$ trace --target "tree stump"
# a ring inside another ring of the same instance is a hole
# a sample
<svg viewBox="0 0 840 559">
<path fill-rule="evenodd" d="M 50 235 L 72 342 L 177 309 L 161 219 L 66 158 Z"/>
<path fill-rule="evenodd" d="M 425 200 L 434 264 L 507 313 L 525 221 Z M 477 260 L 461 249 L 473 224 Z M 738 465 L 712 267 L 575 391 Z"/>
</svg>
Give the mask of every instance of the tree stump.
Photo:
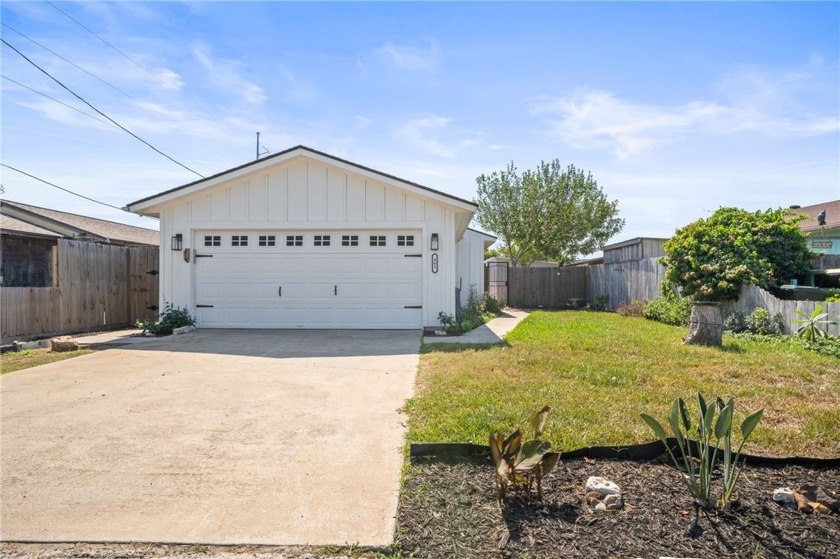
<svg viewBox="0 0 840 559">
<path fill-rule="evenodd" d="M 722 347 L 723 322 L 718 302 L 694 302 L 692 305 L 689 328 L 689 334 L 685 341 L 686 344 L 692 344 L 714 346 Z"/>
</svg>

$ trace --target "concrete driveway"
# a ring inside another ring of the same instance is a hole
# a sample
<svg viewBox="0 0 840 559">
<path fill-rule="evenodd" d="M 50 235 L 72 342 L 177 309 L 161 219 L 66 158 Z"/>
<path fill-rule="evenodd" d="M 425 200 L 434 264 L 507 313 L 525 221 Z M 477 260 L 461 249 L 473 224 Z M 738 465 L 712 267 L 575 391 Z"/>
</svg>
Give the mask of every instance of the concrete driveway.
<svg viewBox="0 0 840 559">
<path fill-rule="evenodd" d="M 398 410 L 411 395 L 418 359 L 420 331 L 284 331 L 200 330 L 121 349 L 109 349 L 66 361 L 3 375 L 0 379 L 1 436 L 0 538 L 5 541 L 78 541 L 304 545 L 353 544 L 384 547 L 392 542 L 398 494 L 405 418 Z"/>
</svg>

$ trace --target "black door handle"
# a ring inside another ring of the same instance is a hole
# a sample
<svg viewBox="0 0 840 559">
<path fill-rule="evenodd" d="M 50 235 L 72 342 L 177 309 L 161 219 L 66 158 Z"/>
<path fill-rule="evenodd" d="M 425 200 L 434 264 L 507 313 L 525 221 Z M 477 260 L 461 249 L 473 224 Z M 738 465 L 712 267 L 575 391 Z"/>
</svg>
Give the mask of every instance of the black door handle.
<svg viewBox="0 0 840 559">
<path fill-rule="evenodd" d="M 337 285 L 334 285 L 334 295 L 338 296 L 337 295 Z"/>
<path fill-rule="evenodd" d="M 278 286 L 278 297 L 282 297 L 282 286 Z"/>
</svg>

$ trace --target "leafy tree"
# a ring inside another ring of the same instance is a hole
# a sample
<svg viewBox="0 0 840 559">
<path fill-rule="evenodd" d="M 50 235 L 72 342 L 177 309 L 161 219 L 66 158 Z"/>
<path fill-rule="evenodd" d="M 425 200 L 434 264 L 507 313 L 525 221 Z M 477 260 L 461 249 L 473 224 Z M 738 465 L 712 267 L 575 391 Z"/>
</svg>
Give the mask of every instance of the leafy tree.
<svg viewBox="0 0 840 559">
<path fill-rule="evenodd" d="M 514 266 L 527 265 L 537 259 L 566 263 L 581 254 L 588 254 L 600 249 L 607 240 L 623 228 L 624 220 L 618 217 L 617 201 L 609 201 L 591 174 L 572 166 L 563 169 L 557 159 L 549 163 L 542 162 L 537 169 L 519 173 L 512 162 L 505 170 L 477 177 L 477 221 L 485 229 L 497 235 L 502 243 L 500 252 L 508 256 Z"/>
<path fill-rule="evenodd" d="M 805 272 L 813 255 L 808 249 L 807 240 L 796 225 L 804 217 L 792 215 L 788 210 L 781 209 L 751 212 L 735 208 L 721 208 L 707 219 L 701 219 L 680 229 L 663 245 L 666 255 L 661 262 L 667 267 L 663 289 L 678 286 L 683 294 L 697 299 L 714 301 L 737 299 L 742 283 L 752 283 L 766 289 Z"/>
</svg>

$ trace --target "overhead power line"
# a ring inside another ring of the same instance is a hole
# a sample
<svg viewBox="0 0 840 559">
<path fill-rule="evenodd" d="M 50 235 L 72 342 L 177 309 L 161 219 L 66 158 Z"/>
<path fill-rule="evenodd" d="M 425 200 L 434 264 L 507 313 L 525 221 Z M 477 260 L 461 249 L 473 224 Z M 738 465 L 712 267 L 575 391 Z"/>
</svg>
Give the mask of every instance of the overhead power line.
<svg viewBox="0 0 840 559">
<path fill-rule="evenodd" d="M 51 182 L 26 172 L 4 163 L 0 163 L 0 166 L 4 167 L 31 178 L 58 189 L 73 195 L 98 204 L 128 213 L 132 213 L 124 209 L 89 197 L 75 192 L 66 188 L 57 185 Z"/>
<path fill-rule="evenodd" d="M 48 4 L 91 34 L 109 47 L 140 68 L 160 82 L 165 85 L 167 85 L 160 77 L 139 63 L 122 51 L 96 33 L 66 12 L 61 9 L 52 2 L 47 0 L 46 4 Z"/>
<path fill-rule="evenodd" d="M 4 22 L 0 22 L 0 25 L 7 28 L 17 34 L 78 69 L 104 84 L 125 96 L 135 101 L 149 110 L 154 112 L 163 117 L 175 122 L 173 118 L 159 111 L 150 105 L 140 100 L 116 86 L 93 73 L 42 44 L 34 39 L 15 29 Z"/>
<path fill-rule="evenodd" d="M 4 79 L 19 86 L 69 108 L 99 122 L 108 125 L 112 125 L 109 122 L 83 111 L 78 108 L 48 95 L 24 84 L 17 81 L 4 75 L 0 74 L 0 78 Z"/>
<path fill-rule="evenodd" d="M 202 178 L 206 178 L 201 174 L 173 158 L 120 124 L 112 118 L 94 106 L 86 100 L 77 94 L 59 80 L 46 71 L 0 36 L 0 41 L 13 50 L 28 62 L 71 94 L 96 112 L 121 129 L 156 152 L 183 168 Z"/>
</svg>

